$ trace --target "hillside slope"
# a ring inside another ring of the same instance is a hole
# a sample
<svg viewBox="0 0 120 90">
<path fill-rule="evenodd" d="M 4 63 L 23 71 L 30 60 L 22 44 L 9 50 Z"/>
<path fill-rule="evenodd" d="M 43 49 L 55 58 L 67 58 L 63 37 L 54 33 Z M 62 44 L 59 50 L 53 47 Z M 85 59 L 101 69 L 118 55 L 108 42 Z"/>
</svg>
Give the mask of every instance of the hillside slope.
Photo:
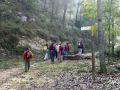
<svg viewBox="0 0 120 90">
<path fill-rule="evenodd" d="M 0 48 L 1 48 L 5 49 L 10 50 L 17 47 L 16 46 L 22 41 L 20 40 L 27 39 L 25 40 L 30 39 L 30 40 L 38 37 L 42 40 L 43 39 L 46 41 L 56 42 L 61 41 L 70 41 L 74 38 L 72 37 L 76 38 L 80 35 L 78 34 L 74 36 L 72 35 L 76 33 L 75 31 L 71 31 L 62 28 L 62 25 L 59 18 L 54 18 L 51 23 L 51 19 L 50 15 L 48 13 L 44 13 L 41 8 L 38 8 L 38 6 L 36 6 L 37 1 L 30 0 L 29 2 L 26 0 L 2 0 L 0 3 L 0 38 Z"/>
</svg>

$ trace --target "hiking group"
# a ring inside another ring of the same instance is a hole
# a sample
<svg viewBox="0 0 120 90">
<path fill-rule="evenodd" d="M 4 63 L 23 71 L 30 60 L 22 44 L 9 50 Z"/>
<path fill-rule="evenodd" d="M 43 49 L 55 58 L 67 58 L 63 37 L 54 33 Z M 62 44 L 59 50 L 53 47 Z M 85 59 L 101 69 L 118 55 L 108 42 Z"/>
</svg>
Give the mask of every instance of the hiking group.
<svg viewBox="0 0 120 90">
<path fill-rule="evenodd" d="M 52 43 L 49 47 L 47 43 L 44 47 L 44 60 L 48 60 L 50 58 L 52 64 L 56 63 L 55 62 L 55 58 L 56 59 L 62 62 L 64 60 L 64 56 L 66 55 L 70 55 L 70 51 L 71 47 L 69 43 L 64 44 L 66 45 L 62 44 L 54 44 Z M 80 53 L 81 55 L 84 51 L 84 47 L 82 41 L 79 41 L 77 45 L 79 55 Z"/>
<path fill-rule="evenodd" d="M 54 44 L 52 43 L 49 47 L 47 43 L 44 47 L 44 52 L 45 52 L 44 56 L 44 60 L 48 60 L 50 58 L 52 64 L 56 63 L 55 62 L 55 58 L 61 61 L 62 63 L 64 56 L 64 55 L 68 55 L 70 50 L 70 47 L 68 43 L 67 42 L 65 46 L 60 44 Z"/>
<path fill-rule="evenodd" d="M 71 54 L 70 53 L 70 44 L 68 43 L 64 44 L 66 45 L 60 44 L 55 44 L 54 43 L 50 44 L 51 45 L 46 44 L 43 49 L 44 51 L 44 59 L 46 62 L 49 58 L 51 60 L 51 64 L 54 64 L 55 63 L 55 59 L 59 60 L 61 63 L 64 59 L 64 56 L 67 55 Z M 23 53 L 22 55 L 23 59 L 25 62 L 25 72 L 28 72 L 30 68 L 30 62 L 32 59 L 33 55 L 29 48 L 26 48 Z M 82 42 L 78 42 L 78 46 L 77 44 L 78 48 L 77 46 L 79 52 L 78 53 L 82 54 L 83 52 L 83 46 Z"/>
</svg>

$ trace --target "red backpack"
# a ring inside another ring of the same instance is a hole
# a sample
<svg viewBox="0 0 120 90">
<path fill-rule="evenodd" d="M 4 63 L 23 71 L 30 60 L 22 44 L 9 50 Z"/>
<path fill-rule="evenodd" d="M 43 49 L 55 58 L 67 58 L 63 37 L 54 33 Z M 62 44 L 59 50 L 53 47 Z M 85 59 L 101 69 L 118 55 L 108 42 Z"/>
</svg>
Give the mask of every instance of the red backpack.
<svg viewBox="0 0 120 90">
<path fill-rule="evenodd" d="M 30 59 L 31 61 L 32 57 L 32 52 L 30 51 L 24 51 L 22 56 L 24 60 Z"/>
</svg>

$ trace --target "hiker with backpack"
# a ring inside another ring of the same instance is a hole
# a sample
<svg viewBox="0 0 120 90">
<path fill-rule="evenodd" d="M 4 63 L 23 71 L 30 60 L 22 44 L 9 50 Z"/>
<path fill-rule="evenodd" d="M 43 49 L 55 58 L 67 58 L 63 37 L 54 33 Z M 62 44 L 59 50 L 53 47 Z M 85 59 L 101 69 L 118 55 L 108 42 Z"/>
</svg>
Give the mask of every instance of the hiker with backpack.
<svg viewBox="0 0 120 90">
<path fill-rule="evenodd" d="M 22 55 L 23 59 L 25 62 L 25 72 L 28 72 L 30 68 L 30 62 L 32 59 L 33 55 L 29 48 L 26 48 Z"/>
<path fill-rule="evenodd" d="M 54 65 L 54 61 L 56 54 L 56 50 L 54 44 L 52 43 L 49 48 L 49 52 L 52 65 L 53 63 Z"/>
</svg>

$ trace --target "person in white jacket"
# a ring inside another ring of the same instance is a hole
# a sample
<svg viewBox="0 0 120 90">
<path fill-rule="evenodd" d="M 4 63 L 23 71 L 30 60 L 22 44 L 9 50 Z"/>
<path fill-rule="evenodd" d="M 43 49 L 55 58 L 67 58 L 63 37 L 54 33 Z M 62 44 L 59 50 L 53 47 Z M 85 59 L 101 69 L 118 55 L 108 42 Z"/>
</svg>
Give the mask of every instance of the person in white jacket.
<svg viewBox="0 0 120 90">
<path fill-rule="evenodd" d="M 48 44 L 47 43 L 44 47 L 44 54 L 45 52 L 44 56 L 44 60 L 48 60 L 49 56 Z"/>
</svg>

